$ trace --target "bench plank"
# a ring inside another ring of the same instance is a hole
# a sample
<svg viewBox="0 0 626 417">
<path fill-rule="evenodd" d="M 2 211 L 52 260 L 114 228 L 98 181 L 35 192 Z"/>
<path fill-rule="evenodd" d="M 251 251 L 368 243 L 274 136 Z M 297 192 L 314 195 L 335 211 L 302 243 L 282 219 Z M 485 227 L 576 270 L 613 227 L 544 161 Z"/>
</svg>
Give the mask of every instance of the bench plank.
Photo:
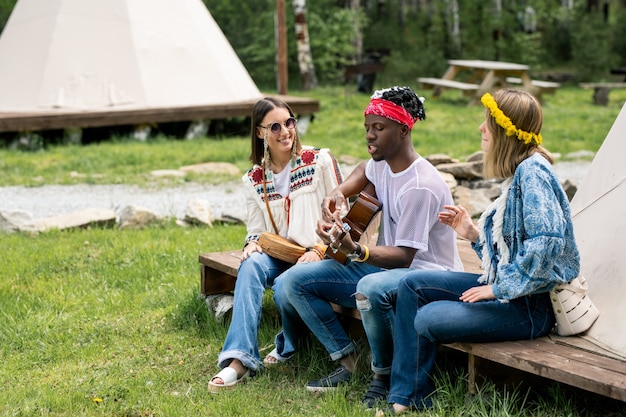
<svg viewBox="0 0 626 417">
<path fill-rule="evenodd" d="M 478 84 L 468 83 L 440 78 L 419 77 L 417 79 L 422 89 L 433 89 L 432 97 L 439 97 L 444 89 L 453 89 L 460 90 L 463 97 L 470 97 L 475 99 L 479 86 Z"/>
<path fill-rule="evenodd" d="M 469 366 L 469 381 L 476 381 L 476 371 L 472 357 L 478 357 L 533 374 L 626 402 L 626 362 L 589 352 L 566 345 L 555 343 L 548 337 L 532 340 L 490 343 L 455 343 L 444 345 L 449 348 L 467 353 Z M 470 391 L 476 387 L 470 386 Z"/>
<path fill-rule="evenodd" d="M 539 80 L 531 80 L 532 86 L 540 90 L 536 95 L 539 99 L 544 94 L 555 94 L 557 89 L 560 87 L 560 83 L 556 82 L 547 81 Z M 506 80 L 507 83 L 511 84 L 522 85 L 522 79 L 517 77 L 507 77 Z"/>
<path fill-rule="evenodd" d="M 474 92 L 478 90 L 479 86 L 478 84 L 468 83 L 453 80 L 449 80 L 438 78 L 420 77 L 416 79 L 420 84 L 423 89 L 431 88 L 436 87 L 441 87 L 461 90 L 463 91 Z"/>
</svg>

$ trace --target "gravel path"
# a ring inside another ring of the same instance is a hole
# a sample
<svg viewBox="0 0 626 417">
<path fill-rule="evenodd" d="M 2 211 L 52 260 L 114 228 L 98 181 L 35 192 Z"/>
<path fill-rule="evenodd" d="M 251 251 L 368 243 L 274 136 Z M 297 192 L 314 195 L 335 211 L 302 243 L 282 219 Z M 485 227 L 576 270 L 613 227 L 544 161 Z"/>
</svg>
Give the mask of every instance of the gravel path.
<svg viewBox="0 0 626 417">
<path fill-rule="evenodd" d="M 189 199 L 201 199 L 209 201 L 215 218 L 227 215 L 242 219 L 246 218 L 244 199 L 240 181 L 217 185 L 189 184 L 174 187 L 150 189 L 129 185 L 49 185 L 38 187 L 0 187 L 0 210 L 19 210 L 28 212 L 36 219 L 59 215 L 90 208 L 110 209 L 116 211 L 132 204 L 145 207 L 157 214 L 166 217 L 184 218 L 184 212 Z"/>
<path fill-rule="evenodd" d="M 184 218 L 184 212 L 189 199 L 203 199 L 209 201 L 215 218 L 230 216 L 241 219 L 247 218 L 242 187 L 239 180 L 218 185 L 188 184 L 174 187 L 149 189 L 130 185 L 47 185 L 39 187 L 0 187 L 0 210 L 19 210 L 29 212 L 34 219 L 44 218 L 90 208 L 111 209 L 115 211 L 132 204 L 145 207 L 164 217 Z M 569 179 L 579 186 L 589 167 L 590 161 L 558 162 L 555 167 L 561 179 Z"/>
</svg>

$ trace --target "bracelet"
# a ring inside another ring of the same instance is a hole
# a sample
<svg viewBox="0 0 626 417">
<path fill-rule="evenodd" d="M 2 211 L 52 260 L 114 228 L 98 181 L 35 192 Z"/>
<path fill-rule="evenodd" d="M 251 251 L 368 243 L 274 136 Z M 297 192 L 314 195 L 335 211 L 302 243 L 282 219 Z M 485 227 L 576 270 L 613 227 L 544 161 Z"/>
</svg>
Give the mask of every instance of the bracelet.
<svg viewBox="0 0 626 417">
<path fill-rule="evenodd" d="M 369 248 L 365 245 L 361 245 L 362 250 L 363 248 L 364 255 L 362 259 L 361 258 L 357 258 L 356 261 L 359 262 L 364 262 L 368 260 L 370 256 Z"/>
<path fill-rule="evenodd" d="M 319 250 L 322 255 L 324 255 L 326 254 L 327 246 L 321 244 L 317 244 L 313 247 L 318 250 Z"/>
</svg>

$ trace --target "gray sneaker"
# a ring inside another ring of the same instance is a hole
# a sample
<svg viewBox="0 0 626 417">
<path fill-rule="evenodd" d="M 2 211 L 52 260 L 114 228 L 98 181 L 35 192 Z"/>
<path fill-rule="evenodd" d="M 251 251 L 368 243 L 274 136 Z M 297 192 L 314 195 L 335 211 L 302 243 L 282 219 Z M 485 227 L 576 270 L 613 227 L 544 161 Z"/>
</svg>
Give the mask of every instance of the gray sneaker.
<svg viewBox="0 0 626 417">
<path fill-rule="evenodd" d="M 345 366 L 341 366 L 327 376 L 320 379 L 316 381 L 312 381 L 307 384 L 307 390 L 314 392 L 323 392 L 335 390 L 340 384 L 349 382 L 351 378 L 352 374 Z"/>
</svg>

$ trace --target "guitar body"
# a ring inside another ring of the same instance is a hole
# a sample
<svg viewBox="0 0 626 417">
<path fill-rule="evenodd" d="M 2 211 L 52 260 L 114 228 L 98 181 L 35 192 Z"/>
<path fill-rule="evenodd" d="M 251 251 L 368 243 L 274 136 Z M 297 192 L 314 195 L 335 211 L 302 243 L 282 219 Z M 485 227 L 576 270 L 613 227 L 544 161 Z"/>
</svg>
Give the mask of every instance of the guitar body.
<svg viewBox="0 0 626 417">
<path fill-rule="evenodd" d="M 367 228 L 382 208 L 382 204 L 378 199 L 368 192 L 368 186 L 362 191 L 361 191 L 352 205 L 347 215 L 343 218 L 343 222 L 350 227 L 350 234 L 351 238 L 354 242 L 358 242 Z M 326 255 L 343 264 L 347 264 L 347 255 L 340 251 L 335 253 L 331 250 L 327 250 Z"/>
</svg>

